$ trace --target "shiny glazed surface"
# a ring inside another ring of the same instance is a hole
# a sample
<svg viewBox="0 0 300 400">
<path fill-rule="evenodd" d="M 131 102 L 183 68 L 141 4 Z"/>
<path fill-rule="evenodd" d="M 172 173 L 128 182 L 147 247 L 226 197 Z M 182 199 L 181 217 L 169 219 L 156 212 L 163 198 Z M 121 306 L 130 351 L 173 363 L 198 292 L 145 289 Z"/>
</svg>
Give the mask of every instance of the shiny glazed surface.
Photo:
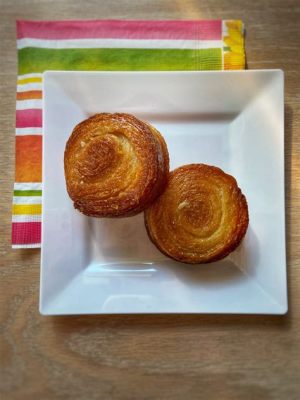
<svg viewBox="0 0 300 400">
<path fill-rule="evenodd" d="M 202 164 L 190 164 L 178 168 L 171 172 L 168 185 L 165 191 L 145 213 L 145 222 L 150 237 L 154 244 L 165 254 L 179 261 L 195 264 L 215 261 L 225 257 L 238 246 L 245 234 L 248 226 L 248 209 L 246 200 L 233 177 L 225 173 L 219 168 Z"/>
<path fill-rule="evenodd" d="M 150 125 L 141 121 L 130 114 L 120 114 L 101 113 L 83 121 L 75 127 L 66 145 L 64 161 L 66 184 L 69 195 L 74 202 L 74 207 L 86 215 L 98 217 L 117 217 L 134 215 L 142 211 L 161 193 L 165 186 L 169 170 L 169 160 L 168 151 L 164 140 L 158 131 Z"/>
</svg>

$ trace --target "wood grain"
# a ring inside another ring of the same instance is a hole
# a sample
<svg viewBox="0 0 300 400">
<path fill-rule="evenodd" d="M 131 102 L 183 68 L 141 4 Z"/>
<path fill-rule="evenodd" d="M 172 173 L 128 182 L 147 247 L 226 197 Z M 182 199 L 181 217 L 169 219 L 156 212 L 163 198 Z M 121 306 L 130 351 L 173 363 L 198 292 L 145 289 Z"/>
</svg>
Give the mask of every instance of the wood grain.
<svg viewBox="0 0 300 400">
<path fill-rule="evenodd" d="M 298 399 L 300 390 L 300 211 L 300 73 L 299 46 L 300 6 L 298 0 L 255 0 L 251 1 L 231 0 L 182 1 L 178 0 L 155 1 L 143 0 L 122 1 L 114 0 L 91 1 L 71 0 L 0 0 L 0 86 L 1 90 L 0 125 L 1 216 L 0 271 L 1 276 L 0 305 L 0 358 L 1 362 L 0 381 L 0 396 L 2 400 L 33 399 L 120 399 L 124 400 L 181 399 L 265 399 Z M 286 203 L 289 295 L 290 310 L 287 316 L 280 317 L 250 316 L 147 316 L 41 317 L 38 312 L 39 268 L 39 250 L 16 251 L 10 250 L 11 220 L 11 200 L 14 172 L 14 134 L 16 69 L 15 18 L 34 19 L 95 18 L 241 18 L 247 27 L 246 49 L 248 68 L 281 68 L 285 71 L 286 83 L 285 95 L 286 107 Z"/>
</svg>

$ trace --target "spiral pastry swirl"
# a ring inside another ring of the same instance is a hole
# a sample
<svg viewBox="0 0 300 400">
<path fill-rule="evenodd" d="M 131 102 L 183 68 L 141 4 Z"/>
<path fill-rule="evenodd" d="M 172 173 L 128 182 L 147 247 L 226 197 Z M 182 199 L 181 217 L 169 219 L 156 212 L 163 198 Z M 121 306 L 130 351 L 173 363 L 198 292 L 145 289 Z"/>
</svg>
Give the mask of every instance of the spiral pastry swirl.
<svg viewBox="0 0 300 400">
<path fill-rule="evenodd" d="M 169 171 L 169 157 L 167 147 L 164 140 L 158 131 L 149 124 L 143 122 L 131 115 L 118 113 L 114 114 L 106 113 L 101 113 L 79 123 L 74 129 L 66 145 L 64 157 L 64 163 L 67 191 L 74 203 L 74 207 L 86 215 L 98 217 L 125 217 L 137 214 L 142 211 L 162 192 L 167 182 Z"/>
<path fill-rule="evenodd" d="M 174 259 L 182 262 L 194 264 L 199 263 L 206 263 L 218 260 L 225 257 L 237 247 L 245 235 L 248 225 L 248 209 L 246 200 L 233 177 L 225 173 L 219 168 L 202 164 L 190 164 L 178 168 L 172 171 L 165 191 L 145 212 L 145 224 L 149 235 L 151 239 L 161 252 Z"/>
</svg>

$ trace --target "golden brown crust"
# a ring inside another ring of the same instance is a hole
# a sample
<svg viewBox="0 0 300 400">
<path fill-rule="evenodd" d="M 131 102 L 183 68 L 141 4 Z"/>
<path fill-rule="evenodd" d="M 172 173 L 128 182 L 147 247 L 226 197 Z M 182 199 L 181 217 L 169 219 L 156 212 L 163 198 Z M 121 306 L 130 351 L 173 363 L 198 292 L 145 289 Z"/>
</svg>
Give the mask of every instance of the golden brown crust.
<svg viewBox="0 0 300 400">
<path fill-rule="evenodd" d="M 68 194 L 74 202 L 74 207 L 86 215 L 98 217 L 125 217 L 137 214 L 145 209 L 163 190 L 167 182 L 169 171 L 169 158 L 166 143 L 158 131 L 149 124 L 143 122 L 131 115 L 118 113 L 114 114 L 102 113 L 85 120 L 75 127 L 66 145 L 64 159 L 65 175 Z"/>
<path fill-rule="evenodd" d="M 212 262 L 224 258 L 238 246 L 246 233 L 249 221 L 248 214 L 248 208 L 246 200 L 233 177 L 225 173 L 219 168 L 202 164 L 190 164 L 178 168 L 171 172 L 167 186 L 164 192 L 145 212 L 145 224 L 150 238 L 160 251 L 175 260 L 191 264 Z"/>
</svg>

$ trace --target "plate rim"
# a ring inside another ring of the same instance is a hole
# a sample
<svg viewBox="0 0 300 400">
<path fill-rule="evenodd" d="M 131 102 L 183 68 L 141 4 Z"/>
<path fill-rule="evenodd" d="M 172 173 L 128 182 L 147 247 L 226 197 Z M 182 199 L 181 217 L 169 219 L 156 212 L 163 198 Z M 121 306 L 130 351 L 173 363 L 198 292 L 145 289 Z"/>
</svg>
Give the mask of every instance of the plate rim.
<svg viewBox="0 0 300 400">
<path fill-rule="evenodd" d="M 40 280 L 39 312 L 43 315 L 101 315 L 118 314 L 122 315 L 143 314 L 204 314 L 227 315 L 282 315 L 288 312 L 287 260 L 287 254 L 286 209 L 285 170 L 285 153 L 284 138 L 285 136 L 284 121 L 285 116 L 284 111 L 284 70 L 277 68 L 271 69 L 240 70 L 212 71 L 79 71 L 67 70 L 69 71 L 57 70 L 47 70 L 43 72 L 43 94 L 46 92 L 45 89 L 47 82 L 52 76 L 59 75 L 100 75 L 104 76 L 111 75 L 171 75 L 196 75 L 244 74 L 275 73 L 279 75 L 281 80 L 282 100 L 281 105 L 283 112 L 281 135 L 282 142 L 280 145 L 283 158 L 283 208 L 282 212 L 283 216 L 284 240 L 284 245 L 285 265 L 282 267 L 285 271 L 285 280 L 283 283 L 285 287 L 285 302 L 281 306 L 278 302 L 278 312 L 242 312 L 222 312 L 200 311 L 188 311 L 182 312 L 178 311 L 166 312 L 147 311 L 138 312 L 134 311 L 128 312 L 115 312 L 111 311 L 107 312 L 100 310 L 96 312 L 70 313 L 72 312 L 61 313 L 47 312 L 42 303 L 43 293 L 42 268 L 44 250 L 43 240 L 41 242 Z M 43 190 L 45 180 L 44 173 L 45 169 L 44 162 L 45 147 L 44 145 L 45 141 L 43 139 L 42 154 L 42 186 Z M 42 222 L 42 237 L 43 239 L 44 216 L 44 209 L 43 207 L 41 220 Z M 45 96 L 43 96 L 43 122 L 44 120 L 45 111 L 44 102 Z M 42 204 L 44 199 L 44 189 L 42 192 Z M 45 128 L 43 125 L 43 138 L 45 134 Z"/>
</svg>

